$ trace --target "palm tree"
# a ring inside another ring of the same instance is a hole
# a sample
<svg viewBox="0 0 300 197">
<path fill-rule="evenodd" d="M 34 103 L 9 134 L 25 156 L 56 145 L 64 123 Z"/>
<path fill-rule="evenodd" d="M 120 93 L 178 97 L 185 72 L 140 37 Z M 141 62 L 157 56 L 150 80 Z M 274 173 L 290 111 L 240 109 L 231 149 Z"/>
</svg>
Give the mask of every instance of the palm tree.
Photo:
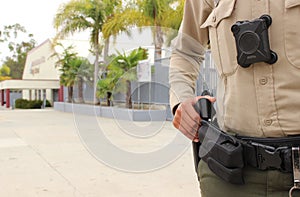
<svg viewBox="0 0 300 197">
<path fill-rule="evenodd" d="M 118 55 L 116 56 L 108 67 L 107 82 L 110 82 L 110 88 L 112 88 L 117 92 L 124 92 L 126 96 L 126 108 L 132 108 L 131 91 L 131 81 L 136 80 L 136 69 L 135 69 L 138 64 L 139 60 L 144 60 L 148 58 L 148 52 L 147 50 L 140 47 L 131 51 L 129 54 L 123 53 L 118 52 Z M 117 87 L 114 86 L 117 85 Z M 102 83 L 101 81 L 100 84 Z"/>
<path fill-rule="evenodd" d="M 103 25 L 103 35 L 107 37 L 118 33 L 125 30 L 124 26 L 125 27 L 136 26 L 140 27 L 147 26 L 153 26 L 153 37 L 155 48 L 155 59 L 160 58 L 161 56 L 161 48 L 164 41 L 163 38 L 163 30 L 160 28 L 163 27 L 170 28 L 178 30 L 182 19 L 184 3 L 184 0 L 133 0 L 126 4 L 124 9 L 118 12 Z M 170 32 L 173 33 L 174 31 Z M 176 36 L 172 35 L 174 37 Z"/>
<path fill-rule="evenodd" d="M 114 7 L 118 6 L 121 2 L 121 0 L 72 0 L 66 4 L 62 4 L 57 13 L 54 19 L 54 26 L 58 31 L 56 38 L 63 38 L 67 36 L 71 35 L 77 32 L 80 32 L 88 30 L 90 31 L 90 40 L 95 57 L 94 68 L 94 102 L 97 103 L 96 98 L 96 87 L 98 78 L 99 68 L 99 56 L 101 51 L 99 42 L 100 38 L 100 34 L 102 30 L 104 24 L 114 12 Z"/>
<path fill-rule="evenodd" d="M 76 77 L 76 73 L 74 73 L 74 68 L 72 68 L 72 63 L 71 63 L 75 57 L 76 57 L 77 53 L 72 52 L 73 46 L 70 46 L 66 48 L 63 48 L 63 50 L 62 54 L 54 53 L 51 57 L 53 56 L 57 56 L 58 57 L 58 61 L 56 63 L 56 67 L 57 67 L 61 68 L 59 69 L 61 73 L 60 78 L 60 84 L 67 87 L 68 89 L 68 102 L 72 102 L 73 100 L 73 88 L 75 81 Z M 62 45 L 58 43 L 58 45 L 62 46 L 63 47 Z"/>
<path fill-rule="evenodd" d="M 88 83 L 92 82 L 91 81 L 93 70 L 93 66 L 89 63 L 88 59 L 81 57 L 76 57 L 71 61 L 72 69 L 76 69 L 73 71 L 77 73 L 75 81 L 76 84 L 77 82 L 78 92 L 78 101 L 76 102 L 83 103 L 84 103 L 83 88 L 83 86 L 84 82 Z"/>
<path fill-rule="evenodd" d="M 111 62 L 107 67 L 104 76 L 104 78 L 98 81 L 97 88 L 97 97 L 100 98 L 106 98 L 107 106 L 112 106 L 111 97 L 112 97 L 112 93 L 114 90 L 115 86 L 120 78 L 122 76 L 123 72 L 121 69 L 114 65 L 114 62 Z"/>
<path fill-rule="evenodd" d="M 83 83 L 85 82 L 89 82 L 91 77 L 92 72 L 92 66 L 86 58 L 80 57 L 77 56 L 77 53 L 73 52 L 74 47 L 70 46 L 66 48 L 60 43 L 57 43 L 57 46 L 61 46 L 63 49 L 62 55 L 56 52 L 50 57 L 56 56 L 58 59 L 55 66 L 61 68 L 59 69 L 61 73 L 60 78 L 60 84 L 66 86 L 68 89 L 68 102 L 73 102 L 73 87 L 76 83 L 78 86 L 78 101 L 76 102 L 82 103 L 84 102 L 83 95 Z"/>
</svg>

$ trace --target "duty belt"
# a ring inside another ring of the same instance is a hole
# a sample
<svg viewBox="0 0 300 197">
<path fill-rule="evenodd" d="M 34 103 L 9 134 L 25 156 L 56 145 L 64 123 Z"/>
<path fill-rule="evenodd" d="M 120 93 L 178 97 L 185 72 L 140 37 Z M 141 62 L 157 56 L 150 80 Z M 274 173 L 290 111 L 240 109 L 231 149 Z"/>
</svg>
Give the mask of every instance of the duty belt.
<svg viewBox="0 0 300 197">
<path fill-rule="evenodd" d="M 208 122 L 203 120 L 201 122 L 201 126 L 198 132 L 201 145 L 199 151 L 199 157 L 205 161 L 214 173 L 226 181 L 235 184 L 244 184 L 243 173 L 244 167 L 248 165 L 261 170 L 278 170 L 282 172 L 286 172 L 293 173 L 292 151 L 292 147 L 300 147 L 300 136 L 273 138 L 259 138 L 239 136 L 233 136 L 223 132 L 217 127 Z"/>
<path fill-rule="evenodd" d="M 292 155 L 292 147 L 300 146 L 300 136 L 287 137 L 273 138 L 256 138 L 252 137 L 236 136 L 241 142 L 243 146 L 244 155 L 244 159 L 247 164 L 260 170 L 274 169 L 279 170 L 283 172 L 293 172 Z"/>
</svg>

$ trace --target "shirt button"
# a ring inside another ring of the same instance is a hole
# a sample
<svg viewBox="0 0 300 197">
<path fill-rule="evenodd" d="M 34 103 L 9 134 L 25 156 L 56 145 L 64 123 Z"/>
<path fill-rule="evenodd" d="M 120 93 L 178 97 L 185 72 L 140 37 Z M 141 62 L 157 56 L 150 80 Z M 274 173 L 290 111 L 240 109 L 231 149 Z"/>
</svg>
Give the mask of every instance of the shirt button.
<svg viewBox="0 0 300 197">
<path fill-rule="evenodd" d="M 259 82 L 261 85 L 265 85 L 269 82 L 268 81 L 267 77 L 264 77 L 260 79 Z"/>
<path fill-rule="evenodd" d="M 216 20 L 216 18 L 215 14 L 212 18 L 213 22 L 217 21 Z"/>
<path fill-rule="evenodd" d="M 271 125 L 273 121 L 271 119 L 268 119 L 264 120 L 264 125 L 267 126 L 271 126 Z"/>
</svg>

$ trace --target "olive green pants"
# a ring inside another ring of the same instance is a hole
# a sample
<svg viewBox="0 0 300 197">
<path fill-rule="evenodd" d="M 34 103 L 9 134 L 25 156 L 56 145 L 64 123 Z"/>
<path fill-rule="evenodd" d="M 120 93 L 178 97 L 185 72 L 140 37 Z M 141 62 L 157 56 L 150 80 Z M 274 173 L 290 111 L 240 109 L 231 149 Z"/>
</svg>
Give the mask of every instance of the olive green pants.
<svg viewBox="0 0 300 197">
<path fill-rule="evenodd" d="M 289 190 L 293 185 L 293 177 L 292 173 L 283 173 L 279 171 L 275 170 L 262 171 L 251 167 L 246 167 L 243 172 L 244 176 L 245 184 L 243 185 L 235 185 L 224 181 L 214 174 L 203 160 L 201 160 L 198 166 L 198 175 L 200 179 L 200 183 L 201 197 L 289 197 Z"/>
</svg>

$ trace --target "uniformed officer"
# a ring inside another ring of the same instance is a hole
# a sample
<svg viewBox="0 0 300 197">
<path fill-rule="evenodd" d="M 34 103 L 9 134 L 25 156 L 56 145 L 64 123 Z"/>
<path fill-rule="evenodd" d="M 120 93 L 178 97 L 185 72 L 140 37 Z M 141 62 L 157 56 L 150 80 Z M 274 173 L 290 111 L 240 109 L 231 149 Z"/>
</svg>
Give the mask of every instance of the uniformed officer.
<svg viewBox="0 0 300 197">
<path fill-rule="evenodd" d="M 244 136 L 267 138 L 274 138 L 300 135 L 300 25 L 299 21 L 300 13 L 300 0 L 279 0 L 275 1 L 265 0 L 251 0 L 247 1 L 235 0 L 186 0 L 183 20 L 178 36 L 173 42 L 175 48 L 171 57 L 170 72 L 170 102 L 174 115 L 173 125 L 191 140 L 198 141 L 197 132 L 200 126 L 200 117 L 195 111 L 193 106 L 200 97 L 195 97 L 195 82 L 199 74 L 199 66 L 202 62 L 206 48 L 210 44 L 213 59 L 218 72 L 219 80 L 217 95 L 217 110 L 218 124 L 222 130 Z M 198 166 L 198 173 L 202 197 L 213 196 L 244 196 L 266 196 L 270 197 L 288 196 L 289 190 L 293 185 L 293 173 L 276 170 L 259 170 L 250 166 L 245 167 L 243 173 L 245 185 L 236 185 L 224 181 L 210 171 L 206 163 L 202 159 Z M 237 55 L 236 42 L 230 27 L 238 21 L 252 20 L 266 14 L 272 17 L 272 23 L 268 30 L 270 47 L 278 55 L 278 60 L 274 63 L 257 62 L 246 68 L 241 67 L 237 61 Z M 207 97 L 213 103 L 215 98 Z"/>
</svg>

